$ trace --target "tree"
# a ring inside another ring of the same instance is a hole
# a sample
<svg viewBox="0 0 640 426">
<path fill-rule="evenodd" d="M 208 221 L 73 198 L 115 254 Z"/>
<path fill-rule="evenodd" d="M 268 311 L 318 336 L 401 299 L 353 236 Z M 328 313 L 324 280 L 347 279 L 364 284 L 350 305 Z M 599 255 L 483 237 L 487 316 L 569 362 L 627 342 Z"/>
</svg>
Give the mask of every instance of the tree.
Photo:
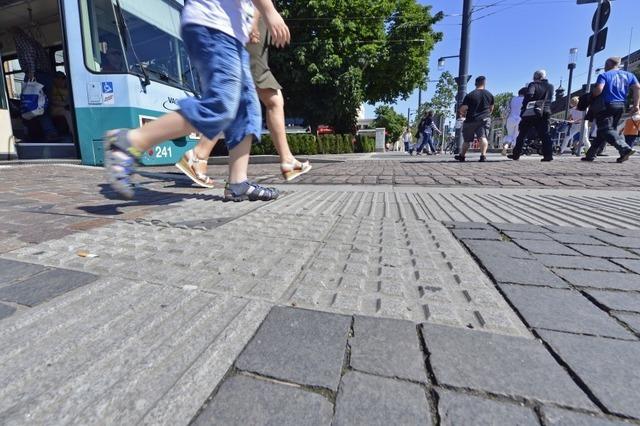
<svg viewBox="0 0 640 426">
<path fill-rule="evenodd" d="M 457 84 L 455 79 L 450 72 L 446 71 L 441 74 L 441 75 L 437 83 L 435 93 L 430 102 L 430 107 L 436 115 L 443 117 L 446 121 L 447 118 L 456 117 L 452 108 L 454 103 L 457 90 Z"/>
<path fill-rule="evenodd" d="M 432 26 L 442 18 L 443 14 L 431 15 L 430 6 L 422 6 L 415 0 L 314 0 L 304 2 L 291 0 L 275 0 L 276 5 L 289 25 L 293 42 L 289 48 L 271 51 L 271 66 L 284 88 L 287 115 L 304 118 L 314 128 L 319 124 L 332 124 L 338 132 L 351 131 L 355 125 L 358 109 L 362 103 L 391 102 L 398 98 L 406 99 L 418 85 L 424 83 L 426 66 L 434 44 L 442 39 L 442 34 L 433 31 Z"/>
<path fill-rule="evenodd" d="M 375 111 L 376 117 L 373 123 L 376 128 L 385 128 L 387 132 L 390 141 L 396 141 L 402 134 L 407 125 L 407 119 L 403 115 L 399 114 L 391 107 L 387 105 L 382 105 L 377 107 Z"/>
<path fill-rule="evenodd" d="M 510 92 L 506 93 L 501 93 L 494 96 L 495 104 L 494 109 L 492 115 L 493 118 L 501 118 L 506 110 L 510 102 L 514 95 Z"/>
</svg>

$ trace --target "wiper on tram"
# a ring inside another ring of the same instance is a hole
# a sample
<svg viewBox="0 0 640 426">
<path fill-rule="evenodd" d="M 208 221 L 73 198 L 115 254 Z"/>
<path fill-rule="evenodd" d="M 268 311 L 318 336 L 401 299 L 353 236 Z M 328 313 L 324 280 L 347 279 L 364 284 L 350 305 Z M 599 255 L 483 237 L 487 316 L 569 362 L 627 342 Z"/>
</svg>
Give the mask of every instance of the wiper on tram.
<svg viewBox="0 0 640 426">
<path fill-rule="evenodd" d="M 167 71 L 155 68 L 150 66 L 147 66 L 143 68 L 148 72 L 150 72 L 158 76 L 159 79 L 166 82 L 171 82 L 178 85 L 183 86 L 184 86 L 184 83 L 178 79 L 169 75 Z"/>
<path fill-rule="evenodd" d="M 151 84 L 149 76 L 145 69 L 142 65 L 140 60 L 131 41 L 131 37 L 119 0 L 116 0 L 116 12 L 119 30 L 125 49 L 131 48 L 131 51 L 136 61 L 136 66 L 141 70 L 142 74 L 140 77 L 142 88 L 144 93 L 147 93 L 146 87 Z"/>
</svg>

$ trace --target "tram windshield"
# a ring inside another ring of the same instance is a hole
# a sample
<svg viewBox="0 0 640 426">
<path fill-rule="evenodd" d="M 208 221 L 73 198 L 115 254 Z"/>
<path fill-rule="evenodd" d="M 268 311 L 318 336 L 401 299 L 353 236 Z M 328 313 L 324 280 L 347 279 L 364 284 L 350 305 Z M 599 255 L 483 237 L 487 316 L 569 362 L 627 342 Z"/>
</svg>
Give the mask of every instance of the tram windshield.
<svg viewBox="0 0 640 426">
<path fill-rule="evenodd" d="M 85 62 L 90 71 L 97 73 L 118 73 L 147 74 L 151 80 L 180 87 L 197 93 L 197 77 L 193 71 L 182 41 L 180 39 L 180 11 L 177 3 L 166 0 L 153 0 L 153 6 L 150 1 L 141 2 L 137 0 L 121 0 L 116 3 L 112 0 L 81 0 L 81 8 Z"/>
</svg>

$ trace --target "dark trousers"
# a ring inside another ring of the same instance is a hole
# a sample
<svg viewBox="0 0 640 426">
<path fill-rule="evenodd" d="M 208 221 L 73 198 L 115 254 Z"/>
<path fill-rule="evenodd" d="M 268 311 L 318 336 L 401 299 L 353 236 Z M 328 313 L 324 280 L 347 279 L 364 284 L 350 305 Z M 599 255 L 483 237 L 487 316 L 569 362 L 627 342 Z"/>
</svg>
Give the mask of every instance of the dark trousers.
<svg viewBox="0 0 640 426">
<path fill-rule="evenodd" d="M 50 115 L 48 104 L 43 115 L 38 118 L 42 130 L 46 137 L 54 137 L 58 136 L 58 133 Z M 43 91 L 47 97 L 50 102 L 53 86 L 53 73 L 41 71 L 35 71 L 35 80 L 44 86 Z"/>
<path fill-rule="evenodd" d="M 638 136 L 625 136 L 625 141 L 630 148 L 633 148 L 635 144 L 636 143 L 637 143 Z"/>
<path fill-rule="evenodd" d="M 596 118 L 597 130 L 597 135 L 595 140 L 591 147 L 586 153 L 586 157 L 593 159 L 599 151 L 607 142 L 614 146 L 618 151 L 622 155 L 626 154 L 631 148 L 622 140 L 616 130 L 624 111 L 624 103 L 612 103 L 607 105 L 605 109 L 598 114 Z"/>
<path fill-rule="evenodd" d="M 422 152 L 424 148 L 428 146 L 431 150 L 431 152 L 435 153 L 436 151 L 435 147 L 433 143 L 432 134 L 428 133 L 423 133 L 422 144 L 418 147 L 417 152 L 420 153 Z"/>
<path fill-rule="evenodd" d="M 519 134 L 516 141 L 516 144 L 513 150 L 513 158 L 519 158 L 522 152 L 525 139 L 529 134 L 532 129 L 535 129 L 538 137 L 542 140 L 543 146 L 543 154 L 544 158 L 553 158 L 553 150 L 551 138 L 549 132 L 549 115 L 545 114 L 542 118 L 534 117 L 528 117 L 521 120 L 519 127 Z"/>
</svg>

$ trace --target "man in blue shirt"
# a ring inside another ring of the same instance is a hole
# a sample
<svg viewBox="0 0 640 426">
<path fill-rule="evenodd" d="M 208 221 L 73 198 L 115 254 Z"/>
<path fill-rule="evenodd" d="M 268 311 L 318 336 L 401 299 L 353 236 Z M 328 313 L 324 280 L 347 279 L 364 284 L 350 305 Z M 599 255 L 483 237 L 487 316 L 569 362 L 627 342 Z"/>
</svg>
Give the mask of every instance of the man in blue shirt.
<svg viewBox="0 0 640 426">
<path fill-rule="evenodd" d="M 587 152 L 586 156 L 582 161 L 593 161 L 600 148 L 607 142 L 613 145 L 621 155 L 616 162 L 622 163 L 635 153 L 618 135 L 617 128 L 623 113 L 629 88 L 633 90 L 633 106 L 631 113 L 637 113 L 640 109 L 640 84 L 634 74 L 618 69 L 622 60 L 618 57 L 608 58 L 605 64 L 605 72 L 599 76 L 592 92 L 592 98 L 603 96 L 604 108 L 596 116 L 597 134 L 596 141 Z"/>
</svg>

